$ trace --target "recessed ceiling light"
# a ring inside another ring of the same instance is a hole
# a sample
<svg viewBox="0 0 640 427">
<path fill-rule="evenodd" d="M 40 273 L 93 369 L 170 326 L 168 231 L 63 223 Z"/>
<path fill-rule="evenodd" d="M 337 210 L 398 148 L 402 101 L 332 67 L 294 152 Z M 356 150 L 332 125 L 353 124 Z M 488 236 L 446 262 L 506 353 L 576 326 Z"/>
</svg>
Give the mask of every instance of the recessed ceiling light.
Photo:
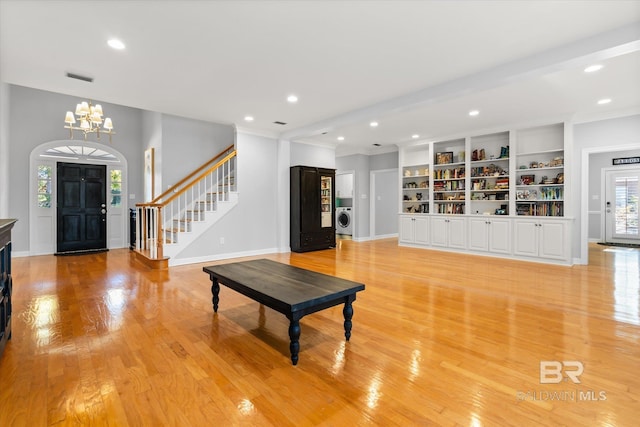
<svg viewBox="0 0 640 427">
<path fill-rule="evenodd" d="M 589 66 L 584 69 L 584 72 L 589 73 L 598 71 L 603 68 L 603 65 L 599 64 L 595 64 Z"/>
<path fill-rule="evenodd" d="M 338 135 L 337 140 L 342 141 L 346 138 L 343 136 L 339 136 Z"/>
<path fill-rule="evenodd" d="M 598 105 L 602 105 L 610 103 L 612 100 L 609 98 L 603 98 L 605 99 L 600 99 L 597 103 Z"/>
<path fill-rule="evenodd" d="M 245 115 L 244 120 L 250 122 L 254 120 L 254 117 L 252 116 L 246 116 Z"/>
<path fill-rule="evenodd" d="M 475 116 L 479 115 L 479 110 L 472 110 L 468 112 L 469 116 Z"/>
<path fill-rule="evenodd" d="M 374 121 L 372 121 L 371 123 L 370 121 L 370 126 L 372 127 L 376 127 L 378 126 L 378 122 Z"/>
<path fill-rule="evenodd" d="M 125 44 L 121 41 L 117 39 L 111 39 L 107 41 L 108 45 L 114 49 L 121 50 L 125 48 Z"/>
<path fill-rule="evenodd" d="M 298 98 L 297 96 L 292 94 L 287 97 L 287 101 L 290 103 L 296 103 L 298 102 Z"/>
<path fill-rule="evenodd" d="M 413 137 L 411 138 L 415 139 L 419 138 L 419 135 L 417 134 L 415 134 L 411 136 Z"/>
</svg>

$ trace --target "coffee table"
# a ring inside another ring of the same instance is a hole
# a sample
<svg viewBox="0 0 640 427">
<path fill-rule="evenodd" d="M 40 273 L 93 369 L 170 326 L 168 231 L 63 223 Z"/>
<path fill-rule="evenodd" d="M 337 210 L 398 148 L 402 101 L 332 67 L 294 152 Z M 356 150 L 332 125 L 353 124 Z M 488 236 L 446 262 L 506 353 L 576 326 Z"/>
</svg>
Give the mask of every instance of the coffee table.
<svg viewBox="0 0 640 427">
<path fill-rule="evenodd" d="M 256 301 L 285 315 L 290 320 L 289 331 L 291 360 L 293 365 L 297 365 L 299 350 L 299 339 L 301 331 L 299 321 L 304 316 L 336 305 L 343 304 L 345 338 L 348 342 L 351 335 L 353 311 L 352 303 L 356 298 L 356 293 L 365 289 L 363 284 L 265 259 L 259 259 L 205 267 L 203 271 L 209 274 L 212 284 L 212 300 L 214 312 L 218 312 L 220 283 Z"/>
</svg>

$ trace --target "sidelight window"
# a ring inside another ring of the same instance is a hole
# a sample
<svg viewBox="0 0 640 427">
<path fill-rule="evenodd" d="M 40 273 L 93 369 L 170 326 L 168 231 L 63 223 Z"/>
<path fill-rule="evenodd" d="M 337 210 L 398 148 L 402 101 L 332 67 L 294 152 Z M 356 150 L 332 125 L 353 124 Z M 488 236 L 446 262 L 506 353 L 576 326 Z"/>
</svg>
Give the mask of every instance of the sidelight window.
<svg viewBox="0 0 640 427">
<path fill-rule="evenodd" d="M 121 207 L 122 185 L 122 171 L 118 169 L 112 169 L 110 172 L 110 203 L 111 207 Z"/>
<path fill-rule="evenodd" d="M 47 165 L 38 165 L 37 170 L 37 202 L 39 208 L 51 208 L 52 180 L 52 167 Z"/>
</svg>

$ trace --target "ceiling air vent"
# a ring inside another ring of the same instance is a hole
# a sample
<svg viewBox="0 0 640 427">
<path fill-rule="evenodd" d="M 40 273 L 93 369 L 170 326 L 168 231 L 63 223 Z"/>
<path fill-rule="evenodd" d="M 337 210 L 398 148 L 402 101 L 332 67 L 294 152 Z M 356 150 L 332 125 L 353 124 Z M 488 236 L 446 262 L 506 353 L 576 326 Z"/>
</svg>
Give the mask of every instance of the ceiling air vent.
<svg viewBox="0 0 640 427">
<path fill-rule="evenodd" d="M 66 73 L 66 75 L 67 77 L 83 81 L 88 82 L 93 82 L 93 78 L 72 73 Z"/>
<path fill-rule="evenodd" d="M 287 123 L 279 121 L 275 121 L 272 123 L 279 125 L 286 125 Z"/>
<path fill-rule="evenodd" d="M 381 145 L 380 143 L 374 143 L 371 145 L 378 147 L 382 146 Z"/>
</svg>

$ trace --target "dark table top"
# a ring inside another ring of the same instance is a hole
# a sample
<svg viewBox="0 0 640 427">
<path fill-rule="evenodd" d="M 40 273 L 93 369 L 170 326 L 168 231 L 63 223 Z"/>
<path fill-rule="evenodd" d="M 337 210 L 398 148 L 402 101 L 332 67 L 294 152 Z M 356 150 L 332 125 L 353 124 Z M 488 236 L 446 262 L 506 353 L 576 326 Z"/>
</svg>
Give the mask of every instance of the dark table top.
<svg viewBox="0 0 640 427">
<path fill-rule="evenodd" d="M 204 267 L 203 270 L 219 280 L 219 282 L 239 292 L 282 312 L 287 311 L 294 312 L 332 300 L 354 294 L 359 291 L 364 290 L 364 284 L 359 283 L 265 259 L 258 259 L 214 266 Z"/>
</svg>

